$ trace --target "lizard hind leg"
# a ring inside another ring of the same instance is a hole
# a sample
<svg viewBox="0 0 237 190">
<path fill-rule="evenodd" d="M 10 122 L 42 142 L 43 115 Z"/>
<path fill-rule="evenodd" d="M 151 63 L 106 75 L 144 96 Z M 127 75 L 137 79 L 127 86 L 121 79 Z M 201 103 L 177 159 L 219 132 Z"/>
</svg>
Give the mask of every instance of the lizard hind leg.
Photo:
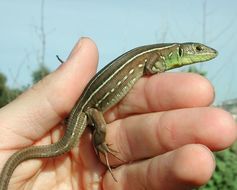
<svg viewBox="0 0 237 190">
<path fill-rule="evenodd" d="M 107 145 L 107 144 L 104 143 L 104 147 L 103 145 L 98 149 L 97 150 L 103 154 L 105 158 L 106 164 L 107 167 L 109 171 L 115 182 L 118 182 L 113 173 L 111 167 L 109 163 L 108 154 L 108 153 L 112 152 L 111 151 Z M 112 155 L 114 155 L 113 152 Z"/>
<path fill-rule="evenodd" d="M 98 154 L 100 159 L 100 155 L 99 152 L 103 154 L 105 158 L 106 164 L 107 167 L 109 171 L 115 182 L 118 182 L 113 173 L 111 167 L 109 163 L 108 154 L 109 153 L 114 157 L 122 162 L 124 162 L 124 160 L 123 160 L 114 154 L 117 153 L 118 153 L 118 152 L 114 150 L 109 147 L 111 145 L 105 144 L 107 143 L 102 143 L 102 144 L 94 148 L 96 148 L 97 156 Z"/>
<path fill-rule="evenodd" d="M 110 148 L 111 145 L 107 144 L 104 141 L 103 143 L 95 145 L 95 143 L 92 144 L 94 144 L 94 148 L 96 153 L 100 160 L 101 160 L 100 153 L 104 156 L 106 164 L 107 167 L 109 171 L 115 182 L 117 182 L 117 180 L 114 175 L 112 171 L 111 165 L 110 165 L 108 157 L 108 154 L 110 154 L 114 157 L 122 162 L 126 162 L 114 154 L 116 153 L 120 153 L 119 152 L 114 150 L 115 149 Z"/>
<path fill-rule="evenodd" d="M 119 152 L 114 150 L 109 147 L 110 145 L 106 143 L 105 139 L 106 137 L 106 128 L 107 124 L 106 123 L 102 112 L 95 108 L 90 108 L 86 112 L 90 120 L 90 123 L 92 123 L 94 127 L 93 136 L 93 143 L 95 151 L 99 158 L 100 158 L 100 153 L 104 155 L 106 161 L 106 165 L 109 171 L 116 182 L 118 182 L 117 181 L 112 172 L 111 166 L 110 166 L 108 158 L 108 153 L 109 153 L 114 157 L 123 162 L 125 162 L 114 154 Z"/>
</svg>

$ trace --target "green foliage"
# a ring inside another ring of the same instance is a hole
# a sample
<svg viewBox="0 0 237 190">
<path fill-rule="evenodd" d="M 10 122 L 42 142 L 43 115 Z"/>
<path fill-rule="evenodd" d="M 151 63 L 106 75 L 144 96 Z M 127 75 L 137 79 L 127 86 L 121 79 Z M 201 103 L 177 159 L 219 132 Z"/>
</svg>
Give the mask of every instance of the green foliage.
<svg viewBox="0 0 237 190">
<path fill-rule="evenodd" d="M 3 73 L 0 73 L 0 108 L 7 104 L 13 100 L 18 96 L 24 91 L 28 88 L 27 87 L 15 88 L 11 88 L 6 85 L 7 79 Z M 32 77 L 33 83 L 35 83 L 37 82 L 50 73 L 48 68 L 42 65 L 40 65 L 40 66 L 37 70 L 33 72 Z"/>
<path fill-rule="evenodd" d="M 2 73 L 0 73 L 0 93 L 2 92 L 2 91 L 5 87 L 6 82 L 7 80 L 4 74 Z M 0 94 L 0 95 L 1 95 L 1 94 Z"/>
<path fill-rule="evenodd" d="M 14 99 L 23 92 L 22 91 L 21 89 L 11 89 L 6 86 L 7 79 L 6 78 L 4 74 L 2 73 L 0 73 L 0 107 L 2 107 L 10 102 Z"/>
<path fill-rule="evenodd" d="M 22 90 L 18 89 L 10 89 L 6 88 L 5 90 L 1 92 L 0 99 L 0 107 L 3 107 L 4 106 L 13 100 L 22 93 Z"/>
<path fill-rule="evenodd" d="M 42 64 L 41 64 L 39 68 L 35 71 L 32 73 L 33 82 L 34 84 L 41 80 L 43 78 L 50 73 L 49 69 L 45 66 Z"/>
<path fill-rule="evenodd" d="M 218 152 L 215 153 L 216 163 L 216 169 L 210 181 L 204 186 L 198 189 L 201 190 L 237 190 L 237 143 L 235 143 L 231 148 Z"/>
<path fill-rule="evenodd" d="M 198 70 L 196 66 L 192 65 L 193 66 L 189 66 L 187 72 L 190 72 L 199 74 L 203 76 L 206 76 L 207 74 L 207 72 L 205 71 L 203 71 L 199 69 Z"/>
</svg>

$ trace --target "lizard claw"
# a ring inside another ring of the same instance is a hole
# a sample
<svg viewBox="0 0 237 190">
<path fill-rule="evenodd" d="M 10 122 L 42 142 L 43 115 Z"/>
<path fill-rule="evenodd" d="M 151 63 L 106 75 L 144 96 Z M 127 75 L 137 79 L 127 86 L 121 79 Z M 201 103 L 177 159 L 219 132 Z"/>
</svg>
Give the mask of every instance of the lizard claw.
<svg viewBox="0 0 237 190">
<path fill-rule="evenodd" d="M 100 152 L 104 155 L 106 163 L 106 165 L 113 178 L 116 182 L 118 182 L 114 175 L 113 174 L 111 167 L 109 163 L 108 157 L 108 153 L 109 153 L 114 157 L 122 162 L 126 162 L 120 158 L 119 157 L 115 155 L 115 153 L 119 153 L 119 152 L 109 147 L 110 146 L 112 145 L 110 144 L 102 143 L 102 144 L 96 147 L 97 156 L 98 154 L 100 159 L 100 155 L 99 152 Z"/>
</svg>

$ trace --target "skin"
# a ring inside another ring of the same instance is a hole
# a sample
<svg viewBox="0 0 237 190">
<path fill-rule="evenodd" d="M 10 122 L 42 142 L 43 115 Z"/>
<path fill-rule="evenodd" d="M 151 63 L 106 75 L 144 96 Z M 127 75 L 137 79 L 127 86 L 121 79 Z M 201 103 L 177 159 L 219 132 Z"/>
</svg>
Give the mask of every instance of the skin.
<svg viewBox="0 0 237 190">
<path fill-rule="evenodd" d="M 56 158 L 31 160 L 24 162 L 16 168 L 10 182 L 9 189 L 49 190 L 96 189 L 100 190 L 113 189 L 150 189 L 164 189 L 168 190 L 189 189 L 206 183 L 213 173 L 215 166 L 215 162 L 211 151 L 221 150 L 230 146 L 237 139 L 237 127 L 231 115 L 223 110 L 208 106 L 212 103 L 214 96 L 213 86 L 206 79 L 196 74 L 174 73 L 164 73 L 140 79 L 126 97 L 117 105 L 105 113 L 105 118 L 108 124 L 107 141 L 113 149 L 118 151 L 117 155 L 128 163 L 120 161 L 110 156 L 110 163 L 118 167 L 112 170 L 118 182 L 114 181 L 104 165 L 100 162 L 95 153 L 92 146 L 90 128 L 87 129 L 80 140 L 80 144 L 68 153 Z M 11 103 L 0 110 L 0 169 L 12 153 L 28 146 L 55 143 L 63 134 L 63 119 L 67 116 L 89 80 L 95 74 L 98 60 L 98 52 L 95 44 L 89 38 L 83 38 L 75 46 L 66 62 L 60 66 L 57 70 L 45 78 Z"/>
</svg>

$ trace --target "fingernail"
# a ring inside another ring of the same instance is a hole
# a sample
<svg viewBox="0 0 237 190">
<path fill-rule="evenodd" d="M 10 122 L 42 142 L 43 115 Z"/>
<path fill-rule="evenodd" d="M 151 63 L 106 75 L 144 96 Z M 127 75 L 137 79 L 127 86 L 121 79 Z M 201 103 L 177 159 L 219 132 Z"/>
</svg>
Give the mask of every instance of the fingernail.
<svg viewBox="0 0 237 190">
<path fill-rule="evenodd" d="M 71 51 L 71 52 L 68 57 L 67 60 L 68 60 L 73 57 L 74 54 L 80 50 L 82 43 L 85 38 L 86 37 L 81 37 L 75 45 Z"/>
<path fill-rule="evenodd" d="M 74 56 L 80 49 L 82 45 L 82 41 L 87 37 L 81 37 L 74 46 L 66 60 L 67 61 L 63 61 L 64 63 L 59 65 L 60 66 L 56 69 L 58 70 L 63 67 L 64 67 L 65 63 L 68 62 L 70 58 L 71 60 Z"/>
</svg>

